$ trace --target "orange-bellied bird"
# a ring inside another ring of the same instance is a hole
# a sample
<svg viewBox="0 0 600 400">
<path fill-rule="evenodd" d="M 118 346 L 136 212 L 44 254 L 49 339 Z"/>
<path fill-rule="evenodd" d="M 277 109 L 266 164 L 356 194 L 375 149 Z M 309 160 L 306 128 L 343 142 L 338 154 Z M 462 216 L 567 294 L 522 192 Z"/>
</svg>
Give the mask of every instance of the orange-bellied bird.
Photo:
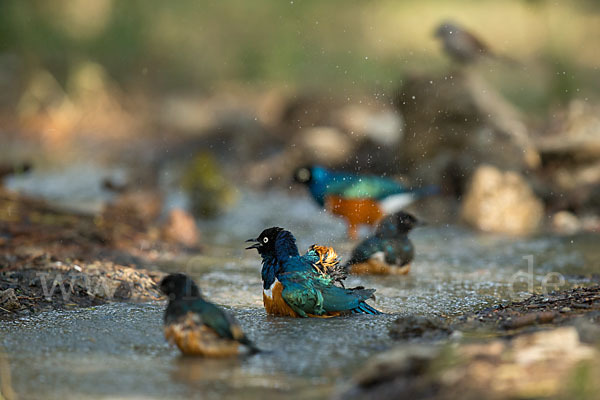
<svg viewBox="0 0 600 400">
<path fill-rule="evenodd" d="M 160 288 L 163 293 L 168 296 L 169 300 L 164 316 L 164 331 L 166 339 L 171 343 L 175 343 L 183 354 L 210 357 L 225 357 L 237 355 L 245 352 L 254 353 L 259 351 L 245 335 L 235 318 L 216 305 L 205 300 L 201 295 L 199 289 L 192 279 L 183 274 L 169 274 L 161 281 Z"/>
<path fill-rule="evenodd" d="M 359 175 L 342 172 L 334 172 L 319 166 L 299 167 L 294 174 L 295 181 L 307 185 L 312 196 L 317 203 L 329 211 L 347 220 L 349 238 L 356 238 L 358 225 L 363 224 L 374 225 L 385 215 L 395 213 L 420 198 L 439 192 L 437 185 L 411 189 L 392 179 L 371 175 Z"/>
<path fill-rule="evenodd" d="M 381 220 L 376 229 L 374 236 L 365 239 L 354 248 L 351 257 L 346 266 L 349 272 L 353 274 L 371 274 L 382 275 L 393 274 L 404 275 L 410 271 L 410 264 L 414 257 L 414 247 L 407 234 L 415 227 L 423 224 L 412 215 L 402 211 L 395 214 L 387 216 Z"/>
<path fill-rule="evenodd" d="M 346 289 L 336 284 L 336 278 L 332 276 L 323 268 L 318 269 L 314 266 L 321 254 L 317 251 L 301 256 L 298 251 L 295 238 L 290 232 L 278 227 L 273 227 L 264 230 L 257 238 L 247 240 L 254 243 L 246 249 L 257 249 L 262 258 L 263 301 L 267 314 L 295 317 L 329 317 L 352 313 L 381 314 L 364 301 L 373 297 L 374 289 L 365 289 L 361 287 Z"/>
</svg>

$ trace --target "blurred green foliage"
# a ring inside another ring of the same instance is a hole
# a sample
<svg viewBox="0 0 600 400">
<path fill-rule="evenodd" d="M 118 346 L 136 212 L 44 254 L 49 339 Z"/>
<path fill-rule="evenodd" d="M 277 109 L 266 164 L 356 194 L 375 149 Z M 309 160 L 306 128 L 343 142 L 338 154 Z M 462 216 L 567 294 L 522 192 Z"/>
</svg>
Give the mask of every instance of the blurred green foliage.
<svg viewBox="0 0 600 400">
<path fill-rule="evenodd" d="M 526 108 L 563 100 L 579 90 L 595 92 L 599 89 L 597 74 L 600 61 L 600 49 L 592 49 L 600 37 L 598 2 L 589 0 L 562 2 L 522 0 L 463 0 L 383 1 L 335 0 L 331 1 L 303 0 L 274 1 L 266 0 L 239 0 L 211 1 L 182 0 L 171 2 L 155 0 L 80 0 L 32 1 L 6 0 L 0 4 L 0 53 L 16 54 L 26 70 L 38 67 L 48 69 L 60 82 L 64 82 L 75 64 L 81 61 L 98 62 L 118 83 L 161 90 L 193 90 L 210 89 L 224 80 L 256 85 L 287 85 L 334 90 L 367 90 L 372 92 L 397 87 L 404 73 L 417 71 L 442 72 L 451 67 L 431 35 L 436 24 L 448 18 L 455 19 L 481 36 L 491 47 L 522 61 L 526 67 L 517 71 L 485 66 L 483 73 L 498 74 L 498 86 Z M 577 78 L 562 79 L 558 74 L 564 71 Z"/>
</svg>

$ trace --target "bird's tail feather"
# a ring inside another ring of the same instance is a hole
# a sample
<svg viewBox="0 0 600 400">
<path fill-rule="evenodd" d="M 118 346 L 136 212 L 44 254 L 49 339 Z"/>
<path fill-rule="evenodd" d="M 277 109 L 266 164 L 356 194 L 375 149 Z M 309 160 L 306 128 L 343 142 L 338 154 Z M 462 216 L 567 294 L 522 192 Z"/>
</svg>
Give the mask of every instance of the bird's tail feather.
<svg viewBox="0 0 600 400">
<path fill-rule="evenodd" d="M 250 356 L 251 355 L 252 355 L 262 352 L 262 350 L 255 346 L 253 342 L 251 341 L 246 337 L 244 337 L 241 341 L 240 339 L 240 343 L 244 345 L 248 348 Z"/>
<path fill-rule="evenodd" d="M 351 311 L 353 312 L 351 313 L 356 313 L 374 315 L 378 315 L 382 314 L 381 312 L 364 302 L 361 302 L 359 306 Z"/>
</svg>

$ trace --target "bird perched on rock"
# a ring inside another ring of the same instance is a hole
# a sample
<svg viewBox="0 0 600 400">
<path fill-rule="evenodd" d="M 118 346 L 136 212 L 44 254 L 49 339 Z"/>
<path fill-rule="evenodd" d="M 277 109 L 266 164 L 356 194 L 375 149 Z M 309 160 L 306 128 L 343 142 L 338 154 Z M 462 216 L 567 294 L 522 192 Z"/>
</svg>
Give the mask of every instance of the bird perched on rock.
<svg viewBox="0 0 600 400">
<path fill-rule="evenodd" d="M 439 189 L 435 186 L 411 189 L 392 179 L 370 175 L 359 175 L 342 172 L 334 172 L 319 166 L 300 167 L 295 171 L 294 176 L 295 181 L 307 185 L 312 196 L 317 203 L 331 212 L 345 219 L 348 225 L 348 235 L 353 239 L 357 237 L 358 224 L 375 225 L 384 215 L 391 214 L 405 207 L 420 198 L 437 193 Z"/>
<path fill-rule="evenodd" d="M 369 305 L 365 301 L 373 297 L 374 289 L 365 289 L 361 287 L 346 289 L 335 284 L 337 279 L 331 276 L 324 267 L 328 260 L 320 263 L 320 268 L 316 268 L 315 264 L 319 259 L 323 259 L 318 249 L 301 256 L 296 245 L 296 240 L 291 232 L 278 227 L 273 227 L 264 230 L 257 238 L 246 241 L 254 243 L 246 249 L 257 249 L 262 258 L 263 303 L 268 314 L 295 317 L 330 317 L 353 313 L 380 314 L 380 312 Z"/>
<path fill-rule="evenodd" d="M 407 274 L 410 270 L 410 264 L 414 256 L 414 247 L 408 236 L 409 232 L 416 226 L 423 225 L 413 215 L 401 211 L 395 214 L 387 216 L 380 221 L 373 236 L 362 241 L 353 251 L 351 257 L 346 266 L 349 272 L 355 274 L 374 274 L 379 275 L 396 274 L 400 275 Z"/>
<path fill-rule="evenodd" d="M 443 44 L 443 48 L 447 55 L 453 60 L 462 64 L 468 64 L 473 63 L 485 57 L 499 59 L 511 63 L 516 62 L 508 57 L 497 55 L 491 51 L 485 43 L 473 34 L 454 22 L 450 21 L 445 21 L 439 25 L 435 32 L 435 37 L 439 38 Z"/>
<path fill-rule="evenodd" d="M 183 354 L 210 357 L 227 357 L 237 355 L 245 352 L 254 353 L 259 351 L 245 335 L 235 318 L 216 305 L 205 300 L 201 295 L 199 289 L 192 279 L 183 274 L 170 274 L 161 281 L 160 288 L 163 293 L 168 296 L 169 300 L 164 316 L 164 331 L 166 339 L 171 343 L 175 343 Z"/>
</svg>

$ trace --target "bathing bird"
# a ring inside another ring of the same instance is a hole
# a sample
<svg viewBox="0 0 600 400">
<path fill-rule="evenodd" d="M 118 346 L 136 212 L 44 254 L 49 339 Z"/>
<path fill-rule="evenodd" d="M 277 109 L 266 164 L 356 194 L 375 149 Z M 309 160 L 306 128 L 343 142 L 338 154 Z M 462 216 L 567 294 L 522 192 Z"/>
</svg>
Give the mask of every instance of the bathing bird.
<svg viewBox="0 0 600 400">
<path fill-rule="evenodd" d="M 294 174 L 294 180 L 307 186 L 314 200 L 328 211 L 345 219 L 348 225 L 348 234 L 351 239 L 357 238 L 357 231 L 360 224 L 374 225 L 385 215 L 392 214 L 402 209 L 418 199 L 438 192 L 438 186 L 433 186 L 411 189 L 392 179 L 371 175 L 359 175 L 342 172 L 331 171 L 320 166 L 309 166 L 298 168 Z"/>
<path fill-rule="evenodd" d="M 374 235 L 364 240 L 355 247 L 349 261 L 345 266 L 350 274 L 360 274 L 386 275 L 390 274 L 403 275 L 410 271 L 410 264 L 414 256 L 414 247 L 408 236 L 409 232 L 415 227 L 424 224 L 412 215 L 403 211 L 400 211 L 392 215 L 387 216 L 379 222 Z"/>
<path fill-rule="evenodd" d="M 175 344 L 183 354 L 217 358 L 233 356 L 244 353 L 256 354 L 260 350 L 246 337 L 239 324 L 234 317 L 216 305 L 203 298 L 198 287 L 190 277 L 180 273 L 167 275 L 160 283 L 160 289 L 169 299 L 164 315 L 164 333 L 167 340 Z"/>
<path fill-rule="evenodd" d="M 367 289 L 360 287 L 348 289 L 339 286 L 336 282 L 336 278 L 331 276 L 324 267 L 321 261 L 319 269 L 315 267 L 315 262 L 320 256 L 318 249 L 311 254 L 300 255 L 296 244 L 296 240 L 292 233 L 282 228 L 274 227 L 264 230 L 258 237 L 247 241 L 254 243 L 246 249 L 257 249 L 262 258 L 263 303 L 268 314 L 293 317 L 331 317 L 353 313 L 359 313 L 376 315 L 381 313 L 365 302 L 373 297 L 374 289 Z"/>
</svg>

